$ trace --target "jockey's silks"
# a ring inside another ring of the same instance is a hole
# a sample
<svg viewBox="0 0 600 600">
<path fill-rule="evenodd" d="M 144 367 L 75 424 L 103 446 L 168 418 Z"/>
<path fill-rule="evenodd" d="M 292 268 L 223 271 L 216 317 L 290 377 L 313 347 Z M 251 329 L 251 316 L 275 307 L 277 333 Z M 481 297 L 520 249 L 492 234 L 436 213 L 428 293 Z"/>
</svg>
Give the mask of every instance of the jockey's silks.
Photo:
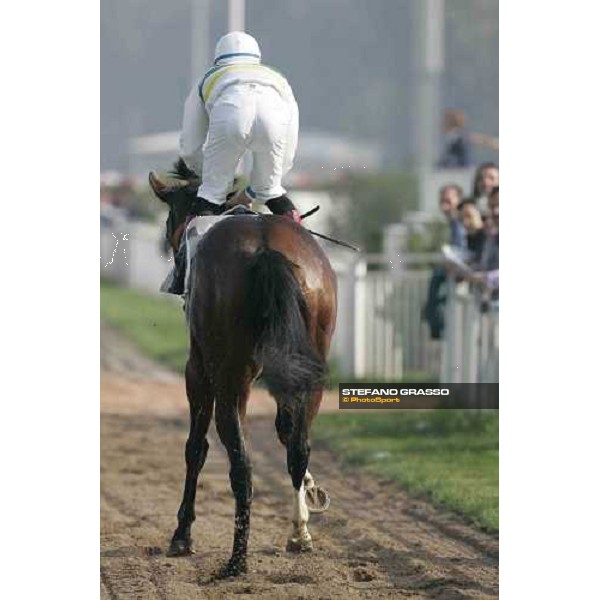
<svg viewBox="0 0 600 600">
<path fill-rule="evenodd" d="M 203 78 L 199 85 L 198 90 L 200 98 L 204 103 L 209 113 L 211 107 L 224 90 L 230 86 L 241 83 L 253 83 L 272 87 L 287 101 L 294 101 L 293 93 L 286 79 L 274 69 L 260 63 L 244 62 L 239 62 L 235 64 L 219 64 L 209 70 Z"/>
</svg>

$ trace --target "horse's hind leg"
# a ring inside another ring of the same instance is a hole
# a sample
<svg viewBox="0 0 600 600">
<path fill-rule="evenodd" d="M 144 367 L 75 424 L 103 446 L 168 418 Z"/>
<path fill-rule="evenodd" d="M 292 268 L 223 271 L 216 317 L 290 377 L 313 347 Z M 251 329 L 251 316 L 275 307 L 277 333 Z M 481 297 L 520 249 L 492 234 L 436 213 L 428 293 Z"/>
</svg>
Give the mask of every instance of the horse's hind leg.
<svg viewBox="0 0 600 600">
<path fill-rule="evenodd" d="M 314 482 L 308 471 L 310 448 L 308 441 L 308 425 L 305 398 L 292 401 L 286 401 L 278 399 L 278 409 L 276 421 L 276 427 L 280 441 L 286 446 L 288 471 L 292 480 L 293 490 L 293 501 L 292 534 L 288 540 L 287 549 L 291 551 L 312 551 L 312 539 L 307 528 L 309 513 L 306 501 L 305 483 Z"/>
<path fill-rule="evenodd" d="M 174 533 L 168 555 L 175 556 L 187 555 L 192 553 L 191 527 L 195 519 L 195 502 L 198 476 L 205 462 L 209 446 L 206 435 L 212 416 L 214 401 L 213 391 L 202 365 L 200 356 L 195 352 L 191 354 L 186 366 L 186 388 L 190 410 L 190 430 L 185 450 L 186 470 L 186 476 L 183 497 L 178 513 L 178 526 Z"/>
<path fill-rule="evenodd" d="M 227 451 L 230 463 L 230 470 L 229 474 L 231 487 L 235 498 L 235 522 L 233 548 L 232 555 L 227 565 L 220 574 L 224 577 L 235 576 L 247 571 L 247 548 L 250 524 L 250 514 L 252 494 L 251 463 L 246 450 L 239 410 L 241 406 L 245 405 L 249 391 L 250 385 L 249 380 L 238 385 L 235 381 L 230 381 L 227 392 L 217 392 L 215 415 L 218 434 Z"/>
<path fill-rule="evenodd" d="M 330 503 L 330 499 L 328 494 L 322 486 L 317 485 L 310 472 L 307 470 L 305 475 L 304 482 L 307 497 L 309 497 L 309 511 L 312 513 L 321 513 L 326 511 Z M 307 411 L 308 430 L 310 430 L 311 425 L 319 410 L 323 397 L 323 387 L 317 389 L 311 394 Z"/>
<path fill-rule="evenodd" d="M 287 448 L 289 439 L 291 435 L 293 426 L 293 412 L 283 409 L 278 403 L 277 413 L 275 423 L 278 437 L 282 445 Z M 314 479 L 307 468 L 304 478 L 304 483 L 305 489 L 313 488 L 315 485 Z"/>
<path fill-rule="evenodd" d="M 310 454 L 310 447 L 308 439 L 308 433 L 312 421 L 316 415 L 322 399 L 323 389 L 317 389 L 307 397 L 308 403 L 305 409 L 294 409 L 301 401 L 291 402 L 278 398 L 277 403 L 276 429 L 280 442 L 286 447 L 288 456 L 288 470 L 292 478 L 293 488 L 293 502 L 292 533 L 288 541 L 288 550 L 295 551 L 310 551 L 312 547 L 311 537 L 307 527 L 310 513 L 322 513 L 329 507 L 330 501 L 328 494 L 321 486 L 317 485 L 312 475 L 308 469 Z M 304 465 L 306 465 L 300 487 L 298 487 L 298 481 Z"/>
</svg>

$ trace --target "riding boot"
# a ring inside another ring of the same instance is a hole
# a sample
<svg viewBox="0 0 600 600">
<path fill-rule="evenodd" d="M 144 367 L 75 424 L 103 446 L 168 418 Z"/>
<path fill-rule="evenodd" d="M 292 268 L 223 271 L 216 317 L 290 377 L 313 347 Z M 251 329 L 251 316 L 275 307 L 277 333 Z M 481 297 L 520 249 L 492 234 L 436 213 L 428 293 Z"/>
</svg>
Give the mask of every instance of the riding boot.
<svg viewBox="0 0 600 600">
<path fill-rule="evenodd" d="M 279 196 L 281 197 L 274 198 L 266 202 L 266 206 L 270 209 L 273 214 L 284 216 L 292 220 L 299 225 L 301 224 L 301 218 L 298 211 L 290 199 L 285 195 Z"/>
</svg>

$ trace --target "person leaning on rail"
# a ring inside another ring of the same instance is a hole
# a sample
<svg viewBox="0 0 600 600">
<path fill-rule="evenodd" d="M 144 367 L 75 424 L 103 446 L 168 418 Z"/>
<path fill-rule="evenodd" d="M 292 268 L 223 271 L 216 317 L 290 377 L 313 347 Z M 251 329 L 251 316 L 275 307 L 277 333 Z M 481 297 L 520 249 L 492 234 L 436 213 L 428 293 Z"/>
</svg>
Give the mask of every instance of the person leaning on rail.
<svg viewBox="0 0 600 600">
<path fill-rule="evenodd" d="M 466 232 L 466 248 L 468 252 L 467 263 L 477 264 L 480 261 L 487 236 L 483 218 L 474 198 L 468 198 L 461 201 L 459 208 L 461 218 L 463 226 Z"/>
<path fill-rule="evenodd" d="M 427 300 L 422 309 L 421 315 L 423 320 L 427 322 L 432 339 L 440 339 L 443 334 L 445 318 L 444 314 L 446 299 L 446 287 L 447 277 L 445 268 L 441 266 L 436 266 L 433 271 L 428 286 Z M 443 186 L 439 193 L 439 208 L 449 227 L 448 235 L 450 244 L 457 249 L 464 250 L 467 246 L 467 239 L 460 212 L 459 207 L 463 199 L 463 190 L 459 185 L 451 183 Z"/>
<path fill-rule="evenodd" d="M 481 257 L 474 272 L 467 279 L 482 291 L 485 300 L 497 302 L 499 299 L 499 185 L 492 189 L 488 197 L 488 204 L 489 218 L 487 222 L 487 231 L 485 243 L 482 250 Z M 484 301 L 483 306 L 488 303 Z"/>
<path fill-rule="evenodd" d="M 480 164 L 476 171 L 473 182 L 472 197 L 474 198 L 479 209 L 486 213 L 486 205 L 489 201 L 489 196 L 495 188 L 499 186 L 499 169 L 498 165 L 492 162 L 487 162 Z"/>
</svg>

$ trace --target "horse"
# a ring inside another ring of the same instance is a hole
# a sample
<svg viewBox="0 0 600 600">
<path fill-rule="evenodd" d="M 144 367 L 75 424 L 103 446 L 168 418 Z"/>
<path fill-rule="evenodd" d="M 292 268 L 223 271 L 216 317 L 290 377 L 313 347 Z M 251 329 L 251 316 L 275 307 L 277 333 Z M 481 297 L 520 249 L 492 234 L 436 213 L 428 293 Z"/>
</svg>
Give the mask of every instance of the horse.
<svg viewBox="0 0 600 600">
<path fill-rule="evenodd" d="M 208 453 L 207 430 L 214 414 L 218 435 L 228 454 L 230 484 L 235 500 L 235 524 L 232 555 L 220 573 L 222 577 L 236 576 L 247 571 L 247 554 L 252 496 L 251 464 L 244 438 L 245 419 L 251 384 L 260 376 L 277 404 L 275 427 L 279 440 L 287 450 L 287 468 L 293 487 L 292 531 L 287 544 L 288 551 L 312 551 L 312 540 L 307 527 L 309 515 L 306 499 L 307 490 L 317 493 L 322 503 L 325 492 L 316 485 L 308 469 L 310 453 L 309 432 L 322 400 L 327 356 L 336 321 L 337 301 L 336 277 L 328 259 L 320 246 L 306 230 L 285 217 L 263 214 L 230 216 L 217 223 L 201 238 L 191 264 L 189 290 L 186 307 L 189 332 L 189 354 L 185 369 L 185 383 L 190 412 L 190 429 L 185 449 L 186 475 L 182 501 L 177 515 L 178 523 L 170 544 L 169 556 L 192 554 L 191 526 L 194 521 L 197 482 Z M 165 188 L 151 173 L 151 184 L 158 197 L 168 204 L 167 236 L 175 253 L 179 249 L 192 199 L 183 187 Z"/>
</svg>

